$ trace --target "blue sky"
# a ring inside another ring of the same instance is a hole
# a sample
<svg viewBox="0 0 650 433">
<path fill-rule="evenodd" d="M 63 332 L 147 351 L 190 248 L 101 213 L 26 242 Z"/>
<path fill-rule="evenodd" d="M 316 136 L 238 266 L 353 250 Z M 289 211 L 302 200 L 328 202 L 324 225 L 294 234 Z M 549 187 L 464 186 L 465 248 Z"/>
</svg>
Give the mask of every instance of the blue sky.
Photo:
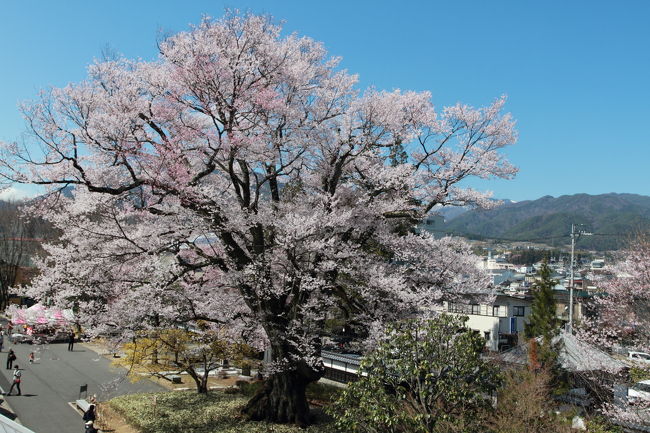
<svg viewBox="0 0 650 433">
<path fill-rule="evenodd" d="M 551 1 L 494 0 L 456 1 L 240 1 L 60 1 L 39 1 L 24 2 L 0 1 L 0 140 L 17 141 L 26 129 L 16 104 L 34 97 L 41 88 L 64 85 L 85 78 L 86 66 L 108 46 L 130 58 L 155 58 L 157 34 L 185 30 L 189 24 L 199 22 L 202 15 L 221 16 L 227 7 L 269 14 L 285 22 L 285 30 L 321 40 L 332 55 L 343 56 L 342 66 L 359 76 L 363 88 L 431 90 L 437 107 L 461 101 L 473 105 L 485 105 L 501 94 L 508 94 L 507 110 L 517 119 L 520 141 L 506 153 L 521 170 L 515 181 L 473 181 L 471 186 L 494 191 L 496 197 L 520 200 L 577 193 L 629 192 L 650 195 L 650 137 L 644 129 L 650 122 L 650 1 L 639 0 L 609 1 L 591 0 Z"/>
</svg>

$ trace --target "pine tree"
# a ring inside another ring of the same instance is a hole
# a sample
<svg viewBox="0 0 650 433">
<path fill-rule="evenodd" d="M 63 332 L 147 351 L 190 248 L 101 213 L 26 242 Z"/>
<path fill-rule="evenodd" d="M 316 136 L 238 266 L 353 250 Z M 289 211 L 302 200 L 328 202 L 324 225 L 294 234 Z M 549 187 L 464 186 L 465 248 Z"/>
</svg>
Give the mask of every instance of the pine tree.
<svg viewBox="0 0 650 433">
<path fill-rule="evenodd" d="M 550 375 L 550 383 L 554 393 L 563 393 L 566 389 L 566 377 L 559 361 L 559 354 L 563 348 L 560 341 L 553 342 L 553 338 L 559 330 L 560 322 L 556 316 L 556 305 L 553 294 L 553 288 L 557 282 L 551 278 L 551 271 L 545 260 L 538 274 L 540 278 L 533 286 L 533 298 L 532 310 L 529 321 L 525 329 L 526 335 L 529 339 L 529 370 L 534 371 L 546 370 Z"/>
<path fill-rule="evenodd" d="M 555 334 L 559 327 L 559 322 L 556 316 L 556 305 L 553 293 L 553 287 L 557 284 L 555 280 L 551 279 L 551 271 L 546 260 L 538 272 L 540 279 L 534 284 L 532 289 L 533 297 L 532 309 L 528 324 L 525 329 L 526 335 L 529 338 L 542 337 L 546 340 L 550 340 Z"/>
</svg>

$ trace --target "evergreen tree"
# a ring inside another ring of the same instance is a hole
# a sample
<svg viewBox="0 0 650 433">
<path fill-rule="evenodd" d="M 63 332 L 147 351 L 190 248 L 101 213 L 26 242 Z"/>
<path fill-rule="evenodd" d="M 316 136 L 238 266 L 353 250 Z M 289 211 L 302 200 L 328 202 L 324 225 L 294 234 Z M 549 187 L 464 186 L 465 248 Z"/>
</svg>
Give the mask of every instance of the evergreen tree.
<svg viewBox="0 0 650 433">
<path fill-rule="evenodd" d="M 551 270 L 545 260 L 541 268 L 538 272 L 540 279 L 534 284 L 532 289 L 533 297 L 532 309 L 528 324 L 526 326 L 525 331 L 528 338 L 542 337 L 546 340 L 550 340 L 557 331 L 559 327 L 559 321 L 556 315 L 556 305 L 553 292 L 553 288 L 557 282 L 551 278 Z"/>
<path fill-rule="evenodd" d="M 546 370 L 550 375 L 552 388 L 554 393 L 562 393 L 566 387 L 566 377 L 559 363 L 559 354 L 562 349 L 562 345 L 559 341 L 554 344 L 552 340 L 559 330 L 560 322 L 556 316 L 556 305 L 553 294 L 553 288 L 557 282 L 551 278 L 551 271 L 545 260 L 538 274 L 540 278 L 533 286 L 533 298 L 532 311 L 527 325 L 525 329 L 526 336 L 530 339 L 529 344 L 529 367 L 530 371 Z"/>
</svg>

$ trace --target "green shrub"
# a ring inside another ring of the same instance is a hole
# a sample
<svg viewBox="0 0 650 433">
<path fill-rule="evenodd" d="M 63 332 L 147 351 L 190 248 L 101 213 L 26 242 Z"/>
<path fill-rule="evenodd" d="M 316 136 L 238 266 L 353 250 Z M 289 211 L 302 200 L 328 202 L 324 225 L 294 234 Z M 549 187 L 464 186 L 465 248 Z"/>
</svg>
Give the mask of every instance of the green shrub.
<svg viewBox="0 0 650 433">
<path fill-rule="evenodd" d="M 650 379 L 650 368 L 631 367 L 630 372 L 630 377 L 632 381 L 634 383 Z"/>
<path fill-rule="evenodd" d="M 501 382 L 497 367 L 480 356 L 486 343 L 482 337 L 464 327 L 467 318 L 442 315 L 430 320 L 408 320 L 391 324 L 375 350 L 365 356 L 360 367 L 361 377 L 339 393 L 340 397 L 326 408 L 326 412 L 336 419 L 336 426 L 347 433 L 430 433 L 435 432 L 466 431 L 465 427 L 474 423 L 480 414 L 491 407 L 491 395 Z"/>
<path fill-rule="evenodd" d="M 586 423 L 587 427 L 589 433 L 623 433 L 624 431 L 622 427 L 613 425 L 606 419 L 602 417 L 593 417 L 595 418 L 588 419 Z"/>
</svg>

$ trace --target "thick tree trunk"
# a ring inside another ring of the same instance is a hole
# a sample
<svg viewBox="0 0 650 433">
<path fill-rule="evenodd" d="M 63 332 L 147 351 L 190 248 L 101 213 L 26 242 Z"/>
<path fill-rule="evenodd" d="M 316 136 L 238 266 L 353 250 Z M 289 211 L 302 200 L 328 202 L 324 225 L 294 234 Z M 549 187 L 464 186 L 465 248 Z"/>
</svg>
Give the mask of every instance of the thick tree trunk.
<svg viewBox="0 0 650 433">
<path fill-rule="evenodd" d="M 203 383 L 202 381 L 201 383 L 197 384 L 197 393 L 202 394 L 207 394 L 208 392 L 207 382 Z"/>
<path fill-rule="evenodd" d="M 202 394 L 207 394 L 209 390 L 208 389 L 208 377 L 207 373 L 201 376 L 194 369 L 190 368 L 186 370 L 195 382 L 197 393 Z"/>
<path fill-rule="evenodd" d="M 271 299 L 266 301 L 265 310 L 269 312 L 262 324 L 270 341 L 271 369 L 272 373 L 265 381 L 261 389 L 250 400 L 242 410 L 242 415 L 250 420 L 280 423 L 292 423 L 303 427 L 309 425 L 310 421 L 309 407 L 305 392 L 308 384 L 320 379 L 324 372 L 323 365 L 313 365 L 305 360 L 320 357 L 320 336 L 314 332 L 310 339 L 305 339 L 305 335 L 300 336 L 300 332 L 291 328 L 298 326 L 291 321 L 300 322 L 300 313 L 291 313 L 286 311 L 287 298 Z M 291 320 L 286 319 L 291 315 Z"/>
<path fill-rule="evenodd" d="M 276 422 L 276 423 L 291 423 L 306 427 L 310 422 L 309 406 L 306 397 L 305 391 L 308 384 L 321 376 L 315 372 L 311 374 L 305 374 L 302 368 L 300 369 L 276 373 L 270 376 L 265 382 L 261 390 L 247 403 L 242 412 L 249 420 Z"/>
</svg>

